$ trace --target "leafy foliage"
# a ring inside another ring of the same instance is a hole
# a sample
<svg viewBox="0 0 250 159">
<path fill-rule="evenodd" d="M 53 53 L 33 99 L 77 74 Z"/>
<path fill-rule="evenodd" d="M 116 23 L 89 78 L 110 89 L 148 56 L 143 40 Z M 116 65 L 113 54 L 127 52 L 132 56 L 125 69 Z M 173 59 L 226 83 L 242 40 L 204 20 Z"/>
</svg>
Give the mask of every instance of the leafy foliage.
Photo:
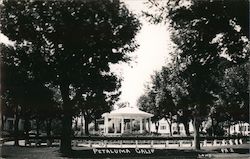
<svg viewBox="0 0 250 159">
<path fill-rule="evenodd" d="M 62 105 L 62 121 L 63 129 L 61 149 L 64 152 L 69 151 L 71 147 L 70 140 L 72 116 L 80 109 L 85 111 L 90 109 L 89 104 L 96 100 L 102 103 L 107 98 L 115 97 L 115 95 L 103 95 L 107 92 L 117 91 L 119 87 L 119 79 L 110 73 L 110 64 L 130 60 L 128 53 L 133 51 L 138 47 L 134 38 L 140 27 L 140 23 L 136 18 L 125 6 L 116 1 L 112 2 L 108 0 L 100 1 L 90 1 L 86 0 L 80 1 L 73 0 L 67 1 L 35 1 L 26 0 L 22 1 L 3 1 L 1 8 L 1 23 L 0 28 L 2 33 L 6 35 L 11 40 L 15 41 L 15 52 L 5 56 L 10 58 L 13 65 L 18 65 L 20 69 L 29 74 L 29 78 L 32 78 L 44 85 L 51 85 L 52 87 L 59 88 Z M 98 98 L 92 98 L 94 94 L 98 94 Z M 86 94 L 88 98 L 81 100 Z M 97 109 L 103 110 L 99 106 L 94 108 Z"/>
<path fill-rule="evenodd" d="M 139 98 L 137 102 L 137 106 L 144 111 L 148 112 L 152 114 L 154 114 L 153 118 L 152 116 L 152 121 L 155 122 L 156 122 L 161 119 L 164 115 L 161 111 L 159 105 L 156 104 L 156 100 L 157 92 L 159 88 L 160 87 L 157 87 L 160 81 L 159 82 L 159 75 L 156 71 L 155 76 L 151 76 L 152 78 L 152 84 L 147 86 L 145 94 L 144 94 Z"/>
<path fill-rule="evenodd" d="M 191 105 L 195 111 L 199 112 L 199 116 L 207 116 L 210 110 L 205 108 L 210 105 L 217 99 L 216 95 L 224 89 L 219 83 L 219 77 L 224 75 L 224 70 L 229 67 L 233 66 L 235 64 L 239 64 L 247 62 L 249 56 L 248 51 L 249 51 L 248 47 L 249 43 L 247 38 L 248 32 L 248 25 L 247 20 L 242 17 L 247 17 L 248 13 L 248 1 L 245 0 L 228 2 L 223 0 L 217 1 L 191 1 L 189 5 L 183 1 L 170 1 L 165 1 L 167 5 L 162 4 L 161 6 L 159 1 L 149 1 L 152 7 L 158 8 L 160 14 L 163 10 L 167 11 L 167 15 L 162 14 L 154 15 L 146 12 L 146 16 L 153 18 L 159 16 L 161 17 L 161 20 L 167 20 L 172 28 L 172 40 L 175 44 L 176 50 L 174 56 L 177 60 L 177 66 L 180 72 L 179 76 L 182 77 L 186 84 L 185 88 L 188 96 L 184 97 L 188 105 Z M 239 12 L 238 8 L 242 8 Z"/>
<path fill-rule="evenodd" d="M 154 74 L 151 79 L 152 83 L 149 84 L 145 93 L 138 99 L 137 103 L 139 107 L 148 112 L 154 114 L 153 121 L 157 123 L 157 122 L 163 118 L 167 119 L 170 125 L 174 122 L 183 123 L 185 126 L 186 134 L 189 135 L 189 129 L 188 124 L 191 118 L 191 108 L 187 105 L 186 96 L 187 96 L 186 87 L 185 83 L 179 75 L 179 73 L 174 64 L 176 64 L 173 60 L 173 63 L 165 67 L 162 67 L 162 70 Z"/>
<path fill-rule="evenodd" d="M 232 122 L 242 121 L 247 122 L 249 122 L 249 70 L 249 64 L 243 64 L 245 65 L 241 65 L 230 68 L 226 70 L 225 74 L 221 83 L 225 89 L 220 93 L 220 97 L 222 101 L 222 104 L 218 106 L 220 110 L 221 109 L 224 109 L 220 112 L 222 112 L 229 117 L 225 118 Z M 223 107 L 222 105 L 227 105 L 227 107 Z"/>
<path fill-rule="evenodd" d="M 228 78 L 227 69 L 236 65 L 247 63 L 249 59 L 249 42 L 247 38 L 249 33 L 248 15 L 249 7 L 249 1 L 245 0 L 235 1 L 230 1 L 220 0 L 214 1 L 204 0 L 206 1 L 193 0 L 188 2 L 180 0 L 176 1 L 175 0 L 161 1 L 150 0 L 149 3 L 150 7 L 159 11 L 155 13 L 145 12 L 146 17 L 148 17 L 154 22 L 158 23 L 164 21 L 170 24 L 171 38 L 175 45 L 175 50 L 173 56 L 177 63 L 176 67 L 179 72 L 178 74 L 181 78 L 181 83 L 185 83 L 185 85 L 181 85 L 185 93 L 180 97 L 179 101 L 188 107 L 191 112 L 195 130 L 196 149 L 199 149 L 199 128 L 201 123 L 210 113 L 212 108 L 216 107 L 216 102 L 220 100 L 219 94 L 229 87 L 225 85 L 220 84 L 221 77 Z M 228 101 L 224 103 L 224 108 L 234 109 L 230 107 L 231 99 L 235 101 L 240 101 L 234 99 L 238 97 L 228 91 L 225 96 L 232 98 L 223 98 Z M 239 108 L 242 105 L 233 103 L 233 105 Z M 227 82 L 227 84 L 234 84 L 231 82 Z"/>
</svg>

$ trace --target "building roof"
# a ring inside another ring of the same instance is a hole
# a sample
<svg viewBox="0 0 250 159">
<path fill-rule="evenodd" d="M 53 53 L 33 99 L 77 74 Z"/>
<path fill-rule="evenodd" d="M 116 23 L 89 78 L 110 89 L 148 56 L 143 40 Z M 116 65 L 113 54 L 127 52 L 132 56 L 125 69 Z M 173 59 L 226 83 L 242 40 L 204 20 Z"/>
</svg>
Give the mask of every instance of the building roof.
<svg viewBox="0 0 250 159">
<path fill-rule="evenodd" d="M 121 118 L 119 117 L 128 118 L 149 118 L 153 116 L 154 115 L 140 110 L 138 108 L 132 107 L 125 107 L 123 108 L 119 108 L 121 109 L 114 110 L 109 113 L 105 113 L 102 115 L 103 117 L 107 115 L 109 117 L 116 117 Z"/>
</svg>

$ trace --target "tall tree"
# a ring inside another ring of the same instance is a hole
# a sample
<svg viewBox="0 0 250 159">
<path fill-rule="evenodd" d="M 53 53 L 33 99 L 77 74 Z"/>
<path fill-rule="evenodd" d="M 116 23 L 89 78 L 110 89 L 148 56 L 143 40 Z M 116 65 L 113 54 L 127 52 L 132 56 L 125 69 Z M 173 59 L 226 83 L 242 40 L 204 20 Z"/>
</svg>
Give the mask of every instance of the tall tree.
<svg viewBox="0 0 250 159">
<path fill-rule="evenodd" d="M 1 81 L 2 87 L 2 92 L 1 96 L 4 100 L 6 107 L 7 111 L 12 111 L 14 118 L 14 129 L 15 145 L 18 145 L 18 127 L 19 119 L 24 119 L 25 123 L 30 121 L 27 120 L 34 119 L 38 119 L 42 121 L 48 118 L 55 118 L 55 109 L 59 110 L 58 109 L 56 102 L 53 100 L 54 96 L 53 92 L 48 88 L 40 81 L 35 79 L 30 72 L 26 72 L 27 68 L 17 63 L 21 61 L 17 61 L 13 63 L 13 56 L 9 56 L 18 52 L 18 51 L 10 47 L 4 47 L 3 45 L 2 50 L 5 54 L 1 55 L 2 65 L 3 69 Z M 29 131 L 25 128 L 26 134 Z"/>
<path fill-rule="evenodd" d="M 138 100 L 138 104 L 139 106 L 155 115 L 154 119 L 156 123 L 163 118 L 167 119 L 167 121 L 170 127 L 170 135 L 172 135 L 172 123 L 174 122 L 183 123 L 185 128 L 186 133 L 188 136 L 190 135 L 189 130 L 189 123 L 191 116 L 191 112 L 188 107 L 186 103 L 186 98 L 187 93 L 185 81 L 179 76 L 179 72 L 176 67 L 176 62 L 174 61 L 166 66 L 165 66 L 158 72 L 152 76 L 152 80 L 151 87 L 147 85 L 147 90 L 145 94 L 141 96 Z"/>
<path fill-rule="evenodd" d="M 95 81 L 91 84 L 87 91 L 85 90 L 86 93 L 81 96 L 79 101 L 77 104 L 81 110 L 82 113 L 84 117 L 85 125 L 85 134 L 89 135 L 88 127 L 89 123 L 96 119 L 100 118 L 102 114 L 111 110 L 111 108 L 115 101 L 117 101 L 118 97 L 120 93 L 118 90 L 120 85 L 119 79 L 116 78 L 118 77 L 111 75 L 113 76 L 106 76 L 106 78 L 102 81 L 98 81 L 102 83 L 102 85 L 96 85 Z M 101 89 L 99 88 L 102 87 Z"/>
<path fill-rule="evenodd" d="M 176 56 L 179 57 L 180 76 L 182 76 L 187 84 L 186 88 L 188 93 L 186 97 L 188 101 L 187 105 L 192 112 L 192 118 L 195 131 L 195 148 L 200 150 L 199 133 L 199 128 L 203 119 L 207 117 L 214 102 L 219 97 L 215 96 L 223 89 L 218 83 L 218 77 L 223 76 L 225 68 L 248 61 L 249 55 L 247 48 L 248 42 L 248 33 L 249 29 L 248 19 L 249 3 L 247 0 L 233 1 L 227 1 L 223 0 L 213 1 L 206 0 L 206 1 L 193 0 L 188 3 L 180 0 L 176 1 L 173 0 L 165 1 L 167 5 L 159 6 L 159 1 L 153 1 L 150 1 L 151 5 L 157 8 L 160 14 L 154 15 L 147 13 L 145 14 L 158 22 L 162 20 L 166 20 L 169 22 L 172 29 L 172 40 L 176 46 Z"/>
<path fill-rule="evenodd" d="M 154 115 L 151 119 L 154 124 L 155 122 L 156 132 L 158 132 L 159 126 L 159 121 L 162 117 L 160 116 L 162 115 L 157 107 L 156 108 L 155 99 L 156 93 L 151 90 L 147 91 L 149 92 L 146 92 L 138 98 L 137 103 L 138 108 L 139 108 L 144 111 L 148 112 Z"/>
<path fill-rule="evenodd" d="M 224 113 L 228 113 L 231 119 L 230 120 L 235 122 L 240 121 L 245 122 L 249 122 L 249 63 L 245 64 L 226 69 L 225 74 L 222 79 L 221 82 L 222 86 L 226 89 L 219 94 L 221 98 L 223 105 L 219 105 L 224 108 Z"/>
<path fill-rule="evenodd" d="M 165 119 L 167 119 L 167 121 L 169 125 L 170 134 L 171 136 L 173 135 L 172 128 L 172 124 L 176 119 L 177 111 L 176 106 L 173 99 L 172 94 L 172 86 L 170 82 L 171 78 L 171 70 L 166 68 L 160 72 L 159 79 L 159 84 L 157 93 L 156 98 L 156 104 L 160 111 L 160 112 Z"/>
<path fill-rule="evenodd" d="M 63 116 L 62 121 L 63 129 L 60 148 L 63 153 L 68 153 L 71 149 L 71 131 L 73 108 L 76 103 L 75 97 L 79 97 L 82 92 L 77 92 L 77 90 L 87 90 L 89 81 L 95 79 L 96 75 L 106 75 L 110 71 L 109 64 L 129 60 L 128 53 L 135 50 L 137 46 L 134 39 L 135 36 L 140 27 L 139 21 L 136 18 L 125 6 L 120 4 L 119 1 L 111 1 L 107 0 L 101 1 L 77 1 L 73 0 L 69 1 L 32 1 L 28 0 L 22 1 L 6 1 L 1 4 L 1 23 L 0 30 L 11 40 L 16 41 L 15 47 L 25 51 L 19 54 L 23 55 L 24 59 L 17 58 L 19 62 L 27 64 L 27 72 L 29 72 L 39 80 L 45 83 L 49 83 L 59 87 L 62 100 Z"/>
<path fill-rule="evenodd" d="M 25 71 L 25 69 L 20 68 L 18 64 L 19 61 L 15 61 L 13 57 L 9 56 L 11 54 L 15 53 L 15 51 L 13 48 L 2 45 L 0 50 L 6 54 L 1 54 L 1 61 L 3 61 L 1 64 L 1 86 L 2 84 L 1 91 L 1 99 L 3 99 L 3 104 L 5 107 L 4 114 L 2 114 L 6 117 L 14 117 L 14 134 L 13 132 L 14 140 L 14 145 L 19 145 L 18 138 L 19 133 L 18 126 L 19 120 L 21 117 L 21 112 L 25 112 L 23 111 L 27 109 L 27 101 L 29 100 L 28 95 L 28 90 L 29 82 L 31 81 L 28 77 L 28 72 Z"/>
<path fill-rule="evenodd" d="M 180 71 L 178 67 L 178 62 L 177 64 L 176 59 L 173 59 L 171 63 L 166 66 L 163 67 L 161 71 L 162 81 L 162 85 L 161 86 L 162 88 L 165 92 L 165 94 L 168 94 L 168 102 L 166 101 L 164 102 L 166 107 L 169 107 L 168 112 L 175 115 L 175 122 L 179 123 L 183 123 L 183 124 L 185 128 L 186 135 L 188 136 L 190 135 L 189 128 L 189 124 L 191 116 L 191 113 L 186 103 L 187 103 L 187 97 L 186 99 L 187 94 L 187 90 L 186 88 L 187 86 L 184 79 L 180 76 Z"/>
<path fill-rule="evenodd" d="M 159 74 L 156 72 L 155 71 L 155 76 L 151 76 L 151 83 L 148 83 L 148 85 L 146 85 L 145 92 L 143 95 L 141 95 L 137 101 L 137 106 L 142 110 L 150 113 L 155 115 L 152 118 L 152 122 L 154 122 L 156 127 L 156 131 L 158 132 L 159 125 L 159 121 L 162 117 L 162 114 L 160 112 L 159 106 L 158 108 L 156 104 L 157 86 L 156 87 L 157 83 L 160 80 L 156 80 Z"/>
<path fill-rule="evenodd" d="M 155 72 L 155 74 L 151 77 L 152 81 L 151 82 L 147 87 L 146 93 L 139 98 L 137 102 L 138 107 L 144 110 L 153 114 L 155 115 L 152 119 L 152 121 L 156 123 L 156 130 L 158 133 L 159 121 L 160 119 L 165 118 L 169 124 L 170 128 L 170 135 L 172 135 L 172 123 L 173 123 L 175 118 L 174 118 L 177 114 L 177 112 L 175 108 L 175 104 L 174 102 L 169 88 L 171 88 L 167 83 L 166 79 L 163 79 L 167 77 L 162 76 L 162 72 Z"/>
</svg>

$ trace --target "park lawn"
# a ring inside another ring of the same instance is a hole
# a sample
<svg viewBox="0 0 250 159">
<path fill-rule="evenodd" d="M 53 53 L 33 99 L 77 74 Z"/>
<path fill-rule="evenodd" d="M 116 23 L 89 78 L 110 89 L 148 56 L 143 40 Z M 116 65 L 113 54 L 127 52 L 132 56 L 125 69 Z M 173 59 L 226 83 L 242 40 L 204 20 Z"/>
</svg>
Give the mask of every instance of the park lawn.
<svg viewBox="0 0 250 159">
<path fill-rule="evenodd" d="M 30 147 L 18 146 L 6 145 L 2 145 L 0 148 L 1 149 L 0 153 L 0 157 L 4 158 L 23 159 L 51 159 L 55 158 L 55 159 L 59 158 L 66 159 L 70 157 L 65 157 L 59 152 L 59 148 L 58 146 L 50 147 L 43 146 L 39 147 Z M 212 154 L 213 158 L 221 158 L 219 159 L 228 158 L 238 158 L 245 159 L 250 158 L 250 154 L 226 153 L 220 153 L 218 150 L 222 147 L 216 146 L 218 147 L 207 147 L 202 149 Z M 225 147 L 242 150 L 248 149 L 250 148 L 250 144 L 241 144 L 243 145 L 239 145 L 225 146 Z M 166 159 L 163 157 L 147 157 L 147 159 Z M 73 156 L 76 158 L 85 158 L 88 156 Z M 145 159 L 145 157 L 134 157 L 134 159 Z M 121 159 L 124 159 L 122 158 L 118 157 Z"/>
</svg>

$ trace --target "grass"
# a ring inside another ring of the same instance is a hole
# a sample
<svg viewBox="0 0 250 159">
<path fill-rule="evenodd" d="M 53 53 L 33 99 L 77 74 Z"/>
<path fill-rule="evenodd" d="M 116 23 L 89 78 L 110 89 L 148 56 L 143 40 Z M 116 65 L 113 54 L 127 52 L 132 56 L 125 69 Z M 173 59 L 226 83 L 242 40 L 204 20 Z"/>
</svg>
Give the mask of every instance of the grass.
<svg viewBox="0 0 250 159">
<path fill-rule="evenodd" d="M 0 157 L 4 158 L 23 159 L 56 159 L 63 158 L 61 159 L 76 158 L 92 158 L 94 157 L 84 156 L 84 155 L 83 151 L 79 150 L 75 150 L 71 153 L 70 157 L 64 156 L 59 152 L 59 148 L 58 146 L 50 147 L 43 146 L 39 147 L 33 147 L 35 146 L 30 147 L 18 146 L 6 145 L 2 145 L 0 148 L 1 149 L 0 153 Z M 243 145 L 221 146 L 209 147 L 203 148 L 203 151 L 211 155 L 205 155 L 205 157 L 209 157 L 219 159 L 233 159 L 238 158 L 245 159 L 250 158 L 250 152 L 249 154 L 250 144 L 241 144 Z M 166 156 L 157 156 L 149 157 L 146 156 L 142 157 L 134 157 L 132 158 L 135 159 L 166 159 Z M 195 157 L 189 157 L 184 155 L 178 154 L 180 155 L 172 156 L 173 157 L 168 156 L 168 159 L 181 159 L 188 158 L 190 159 Z M 222 148 L 231 148 L 236 152 L 232 153 L 221 153 L 220 150 Z M 113 158 L 127 159 L 132 157 L 133 156 L 118 156 Z"/>
</svg>

